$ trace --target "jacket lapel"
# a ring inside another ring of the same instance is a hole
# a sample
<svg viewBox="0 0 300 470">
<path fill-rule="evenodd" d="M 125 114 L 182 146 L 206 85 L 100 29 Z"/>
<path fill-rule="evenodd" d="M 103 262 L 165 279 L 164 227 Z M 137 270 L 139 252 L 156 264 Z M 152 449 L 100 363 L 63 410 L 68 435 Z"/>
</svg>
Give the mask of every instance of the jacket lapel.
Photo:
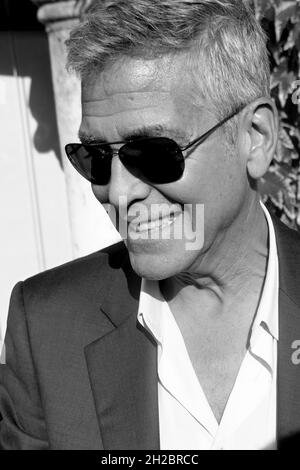
<svg viewBox="0 0 300 470">
<path fill-rule="evenodd" d="M 108 283 L 109 287 L 106 298 L 101 307 L 102 312 L 111 320 L 112 327 L 110 332 L 87 346 L 85 350 L 87 365 L 104 448 L 112 450 L 117 449 L 129 450 L 146 449 L 159 449 L 158 407 L 157 388 L 157 360 L 156 345 L 146 331 L 141 327 L 137 321 L 138 302 L 140 289 L 140 281 L 131 268 L 126 254 L 120 270 L 116 268 Z"/>
<path fill-rule="evenodd" d="M 298 234 L 288 229 L 274 218 L 274 224 L 277 242 L 279 263 L 279 333 L 278 356 L 278 404 L 277 408 L 278 412 L 277 417 L 278 443 L 280 449 L 284 446 L 293 446 L 300 441 L 300 366 L 295 359 L 296 354 L 295 347 L 295 341 L 300 340 L 300 238 Z"/>
</svg>

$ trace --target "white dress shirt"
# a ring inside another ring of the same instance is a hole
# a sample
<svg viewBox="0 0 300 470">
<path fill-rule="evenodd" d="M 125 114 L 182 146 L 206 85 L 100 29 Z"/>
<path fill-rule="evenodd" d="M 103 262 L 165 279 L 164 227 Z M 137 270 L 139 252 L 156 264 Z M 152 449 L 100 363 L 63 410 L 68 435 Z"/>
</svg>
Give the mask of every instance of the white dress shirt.
<svg viewBox="0 0 300 470">
<path fill-rule="evenodd" d="M 261 298 L 251 332 L 249 346 L 241 365 L 221 420 L 218 424 L 192 366 L 181 332 L 167 303 L 161 293 L 157 281 L 142 280 L 138 317 L 139 322 L 152 334 L 158 344 L 158 391 L 160 446 L 161 450 L 222 449 L 276 449 L 276 393 L 277 371 L 278 313 L 278 261 L 275 235 L 272 220 L 266 208 L 262 205 L 269 226 L 269 252 L 266 277 Z"/>
</svg>

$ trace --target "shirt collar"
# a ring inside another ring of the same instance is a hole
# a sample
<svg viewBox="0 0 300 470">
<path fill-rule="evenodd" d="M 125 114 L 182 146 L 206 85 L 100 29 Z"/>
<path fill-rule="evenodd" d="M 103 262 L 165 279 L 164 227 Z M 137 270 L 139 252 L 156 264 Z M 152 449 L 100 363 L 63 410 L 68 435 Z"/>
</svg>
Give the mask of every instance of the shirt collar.
<svg viewBox="0 0 300 470">
<path fill-rule="evenodd" d="M 270 214 L 265 206 L 261 201 L 261 206 L 264 212 L 267 221 L 269 234 L 269 249 L 266 275 L 262 293 L 252 330 L 253 335 L 258 326 L 262 326 L 278 341 L 279 334 L 278 333 L 278 283 L 279 285 L 278 276 L 278 258 L 275 234 L 273 223 Z"/>
<path fill-rule="evenodd" d="M 138 312 L 138 321 L 155 337 L 156 341 L 162 344 L 163 338 L 163 320 L 162 316 L 163 308 L 163 304 L 166 302 L 162 295 L 160 290 L 158 281 L 147 280 L 143 278 L 142 280 Z"/>
</svg>

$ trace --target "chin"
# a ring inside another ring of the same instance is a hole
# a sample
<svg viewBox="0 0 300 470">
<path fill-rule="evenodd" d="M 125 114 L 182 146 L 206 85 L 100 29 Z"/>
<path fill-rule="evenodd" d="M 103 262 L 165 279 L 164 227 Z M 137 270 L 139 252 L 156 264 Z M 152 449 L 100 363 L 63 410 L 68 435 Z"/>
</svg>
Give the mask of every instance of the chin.
<svg viewBox="0 0 300 470">
<path fill-rule="evenodd" d="M 136 274 L 141 277 L 150 280 L 157 280 L 157 281 L 165 279 L 172 276 L 172 270 L 168 269 L 165 264 L 159 259 L 154 260 L 155 256 L 151 255 L 133 254 L 129 252 L 130 259 L 131 265 Z"/>
<path fill-rule="evenodd" d="M 188 269 L 191 260 L 187 259 L 186 254 L 183 253 L 181 257 L 178 252 L 176 253 L 139 253 L 133 252 L 129 250 L 129 255 L 132 268 L 140 277 L 150 280 L 156 280 L 158 281 L 170 278 Z"/>
</svg>

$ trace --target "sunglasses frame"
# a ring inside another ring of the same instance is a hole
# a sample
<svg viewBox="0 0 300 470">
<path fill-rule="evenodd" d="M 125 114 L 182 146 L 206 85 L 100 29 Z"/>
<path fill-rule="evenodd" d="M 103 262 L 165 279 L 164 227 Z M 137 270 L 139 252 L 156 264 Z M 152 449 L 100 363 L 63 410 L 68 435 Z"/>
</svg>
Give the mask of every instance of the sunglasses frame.
<svg viewBox="0 0 300 470">
<path fill-rule="evenodd" d="M 73 157 L 68 154 L 67 147 L 70 145 L 82 145 L 83 147 L 87 147 L 91 146 L 95 148 L 99 147 L 117 145 L 123 144 L 123 146 L 115 150 L 111 148 L 111 157 L 118 156 L 120 151 L 122 147 L 129 144 L 133 142 L 152 140 L 157 137 L 142 137 L 140 138 L 133 139 L 126 141 L 120 141 L 97 143 L 92 143 L 88 144 L 80 143 L 71 143 L 66 145 L 65 148 L 66 155 L 73 166 L 83 177 L 93 184 L 97 184 L 91 181 L 88 177 L 78 170 L 76 165 L 73 160 Z M 196 145 L 198 146 L 202 143 L 219 128 L 227 122 L 245 108 L 245 105 L 238 108 L 220 121 L 215 125 L 203 134 L 195 139 L 185 146 L 182 147 L 173 139 L 166 138 L 175 143 L 182 153 L 185 151 Z M 184 160 L 187 158 L 182 155 Z"/>
</svg>

